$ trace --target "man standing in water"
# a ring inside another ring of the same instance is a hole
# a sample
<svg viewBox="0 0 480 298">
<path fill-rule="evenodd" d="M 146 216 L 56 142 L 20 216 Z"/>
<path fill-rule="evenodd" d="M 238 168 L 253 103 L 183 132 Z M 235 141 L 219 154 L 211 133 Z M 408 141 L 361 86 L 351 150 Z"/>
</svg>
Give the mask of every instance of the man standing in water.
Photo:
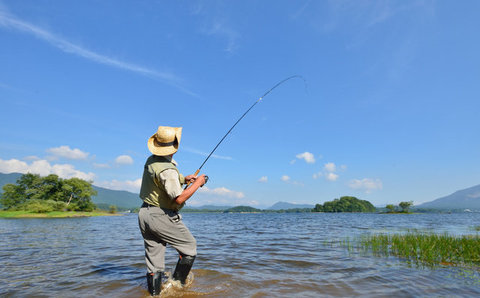
<svg viewBox="0 0 480 298">
<path fill-rule="evenodd" d="M 206 175 L 197 176 L 193 175 L 184 176 L 180 174 L 172 157 L 177 152 L 181 137 L 182 127 L 171 127 L 159 126 L 157 132 L 148 141 L 148 148 L 152 154 L 145 163 L 140 193 L 140 197 L 144 202 L 140 209 L 138 217 L 140 229 L 144 239 L 145 253 L 145 258 L 147 266 L 147 280 L 149 293 L 154 296 L 160 294 L 162 274 L 165 269 L 165 263 L 164 259 L 166 246 L 168 244 L 174 247 L 180 255 L 172 278 L 184 284 L 196 257 L 196 240 L 181 220 L 181 216 L 178 212 L 197 189 L 206 183 Z M 193 183 L 184 190 L 181 186 L 186 183 Z"/>
</svg>

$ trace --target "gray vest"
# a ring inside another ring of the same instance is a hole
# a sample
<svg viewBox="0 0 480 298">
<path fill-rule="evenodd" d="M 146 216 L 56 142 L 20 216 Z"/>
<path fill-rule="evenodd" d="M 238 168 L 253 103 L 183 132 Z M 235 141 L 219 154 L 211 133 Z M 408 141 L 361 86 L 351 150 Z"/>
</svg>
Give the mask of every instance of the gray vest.
<svg viewBox="0 0 480 298">
<path fill-rule="evenodd" d="M 158 175 L 162 172 L 168 169 L 174 169 L 179 175 L 179 179 L 180 185 L 184 184 L 185 180 L 171 160 L 161 156 L 151 155 L 147 160 L 145 164 L 140 192 L 140 198 L 145 202 L 151 205 L 173 210 L 180 210 L 184 204 L 180 205 L 170 198 L 166 192 L 164 186 L 159 180 Z"/>
</svg>

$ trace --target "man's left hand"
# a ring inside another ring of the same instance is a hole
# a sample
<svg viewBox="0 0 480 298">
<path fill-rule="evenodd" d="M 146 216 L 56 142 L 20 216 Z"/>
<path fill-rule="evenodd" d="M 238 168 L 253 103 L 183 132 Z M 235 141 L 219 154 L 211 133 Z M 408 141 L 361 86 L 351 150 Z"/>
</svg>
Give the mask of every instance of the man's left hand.
<svg viewBox="0 0 480 298">
<path fill-rule="evenodd" d="M 185 177 L 185 182 L 188 183 L 192 183 L 196 180 L 197 176 L 195 175 L 189 175 Z"/>
</svg>

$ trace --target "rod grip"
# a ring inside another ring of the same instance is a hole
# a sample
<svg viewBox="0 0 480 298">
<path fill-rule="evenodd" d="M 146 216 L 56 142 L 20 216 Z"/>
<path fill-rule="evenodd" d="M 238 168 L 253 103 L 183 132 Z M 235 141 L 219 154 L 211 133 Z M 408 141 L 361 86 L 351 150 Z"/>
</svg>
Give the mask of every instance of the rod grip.
<svg viewBox="0 0 480 298">
<path fill-rule="evenodd" d="M 197 169 L 197 170 L 194 174 L 194 176 L 197 176 L 199 174 L 200 170 L 201 169 Z M 192 183 L 190 182 L 188 182 L 186 186 L 185 185 L 184 190 Z"/>
</svg>

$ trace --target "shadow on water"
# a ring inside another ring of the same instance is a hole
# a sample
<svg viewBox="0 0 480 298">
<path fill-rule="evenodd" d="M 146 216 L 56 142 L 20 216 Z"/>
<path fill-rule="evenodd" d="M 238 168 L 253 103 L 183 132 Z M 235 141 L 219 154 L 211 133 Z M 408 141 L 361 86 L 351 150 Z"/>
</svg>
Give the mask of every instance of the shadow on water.
<svg viewBox="0 0 480 298">
<path fill-rule="evenodd" d="M 129 278 L 134 275 L 138 273 L 138 268 L 130 266 L 123 266 L 114 264 L 105 263 L 91 266 L 92 270 L 79 276 L 99 275 L 108 276 L 112 278 L 118 278 L 120 279 L 125 278 Z M 142 275 L 139 279 L 144 277 Z"/>
</svg>

